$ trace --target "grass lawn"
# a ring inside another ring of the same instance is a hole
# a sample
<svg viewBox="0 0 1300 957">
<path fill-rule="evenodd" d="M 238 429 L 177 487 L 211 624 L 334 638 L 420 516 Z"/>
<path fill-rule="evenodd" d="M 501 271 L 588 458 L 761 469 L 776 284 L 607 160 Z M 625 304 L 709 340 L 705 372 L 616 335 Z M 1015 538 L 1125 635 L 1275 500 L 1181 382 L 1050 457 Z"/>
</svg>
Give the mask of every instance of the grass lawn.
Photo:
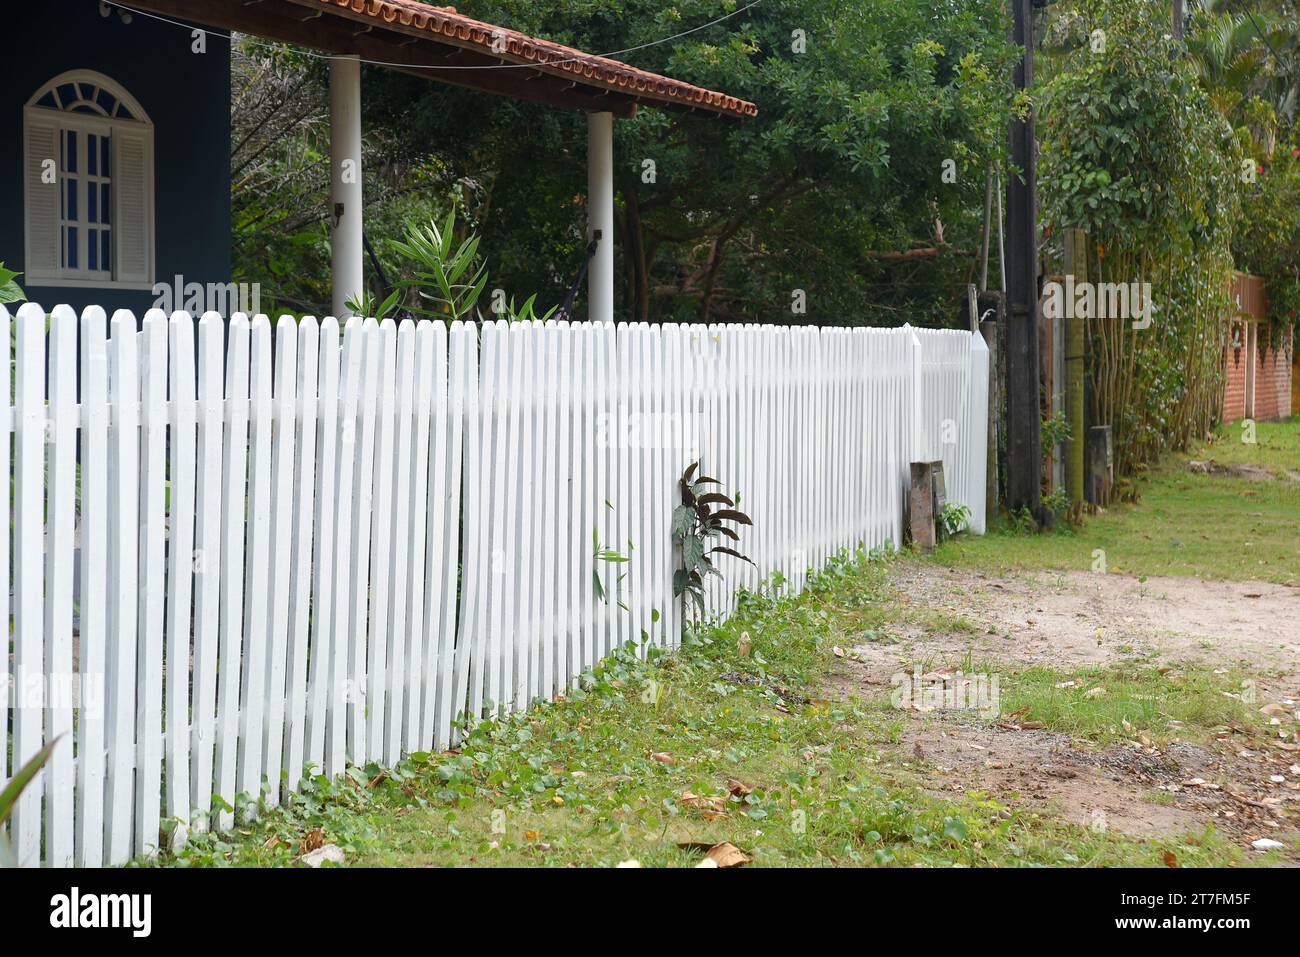
<svg viewBox="0 0 1300 957">
<path fill-rule="evenodd" d="M 1238 424 L 1222 428 L 1213 443 L 1167 459 L 1136 479 L 1140 497 L 1136 504 L 1121 504 L 1088 519 L 1078 528 L 1065 528 L 1041 535 L 1018 533 L 1004 523 L 982 538 L 960 537 L 936 549 L 935 560 L 949 565 L 964 564 L 999 572 L 1045 568 L 1091 570 L 1103 550 L 1107 571 L 1141 575 L 1167 575 L 1226 580 L 1256 580 L 1300 584 L 1300 481 L 1282 476 L 1287 470 L 1300 476 L 1300 416 L 1283 423 L 1260 423 L 1254 445 L 1242 441 L 1243 431 Z M 1209 460 L 1225 465 L 1254 465 L 1283 477 L 1266 480 L 1193 473 L 1187 466 L 1188 460 Z"/>
<path fill-rule="evenodd" d="M 1149 842 L 1084 827 L 974 791 L 936 795 L 932 769 L 899 743 L 907 718 L 881 698 L 829 701 L 828 680 L 838 648 L 851 647 L 898 614 L 889 601 L 888 562 L 860 560 L 835 564 L 798 597 L 750 596 L 727 625 L 711 628 L 677 652 L 643 659 L 624 651 L 587 676 L 566 699 L 472 731 L 457 753 L 414 755 L 395 770 L 356 769 L 340 783 L 309 782 L 304 794 L 223 836 L 193 834 L 186 850 L 158 861 L 167 865 L 291 865 L 308 848 L 325 841 L 343 848 L 350 866 L 613 866 L 633 860 L 645 866 L 695 866 L 710 846 L 729 841 L 754 865 L 1163 865 L 1170 852 L 1185 866 L 1263 863 L 1212 830 Z M 1122 700 L 1142 701 L 1167 690 L 1158 678 L 1137 674 L 1126 684 L 1098 674 L 1083 680 L 1110 682 L 1111 694 L 1076 730 L 1099 740 L 1119 721 L 1145 719 L 1140 702 L 1120 714 Z M 1047 721 L 1064 721 L 1071 708 L 1052 710 L 1058 676 L 1028 674 L 1009 688 Z M 1237 711 L 1219 688 L 1197 682 L 1179 715 L 1189 721 L 1218 722 Z M 1160 704 L 1148 707 L 1153 726 Z"/>
</svg>

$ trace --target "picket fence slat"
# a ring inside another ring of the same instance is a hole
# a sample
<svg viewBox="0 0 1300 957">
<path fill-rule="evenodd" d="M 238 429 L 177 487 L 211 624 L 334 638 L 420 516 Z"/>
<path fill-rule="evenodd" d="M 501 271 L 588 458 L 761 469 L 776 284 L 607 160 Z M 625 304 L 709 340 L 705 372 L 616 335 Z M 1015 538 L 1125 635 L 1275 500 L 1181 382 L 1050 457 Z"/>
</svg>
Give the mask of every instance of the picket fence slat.
<svg viewBox="0 0 1300 957">
<path fill-rule="evenodd" d="M 73 863 L 74 814 L 73 709 L 71 698 L 73 671 L 73 585 L 76 490 L 76 433 L 77 429 L 76 384 L 77 316 L 68 306 L 58 306 L 52 313 L 49 330 L 49 407 L 47 423 L 48 462 L 45 563 L 45 667 L 47 703 L 46 741 L 58 741 L 45 767 L 45 861 L 52 866 L 67 867 Z"/>
<path fill-rule="evenodd" d="M 297 323 L 285 315 L 276 323 L 271 424 L 272 461 L 271 466 L 270 539 L 269 606 L 265 697 L 266 705 L 261 746 L 266 803 L 271 807 L 279 802 L 285 735 L 286 708 L 291 708 L 294 695 L 288 681 L 290 666 L 290 625 L 291 603 L 294 597 L 294 551 L 297 528 L 295 508 L 295 466 L 298 438 L 297 434 L 299 366 Z"/>
<path fill-rule="evenodd" d="M 195 497 L 196 522 L 194 547 L 191 565 L 196 580 L 194 600 L 193 637 L 190 788 L 192 804 L 187 821 L 197 830 L 206 830 L 210 823 L 214 778 L 217 702 L 217 666 L 221 642 L 220 617 L 222 597 L 223 481 L 225 411 L 223 373 L 224 322 L 216 313 L 205 313 L 198 323 L 198 456 Z"/>
<path fill-rule="evenodd" d="M 394 444 L 397 380 L 396 326 L 390 318 L 380 324 L 374 457 L 371 465 L 373 506 L 371 512 L 370 556 L 366 574 L 368 582 L 361 629 L 366 634 L 367 652 L 365 669 L 366 699 L 366 752 L 373 760 L 382 761 L 385 748 L 384 726 L 389 688 L 388 640 L 389 636 L 392 544 L 395 537 L 405 534 L 407 527 L 391 522 L 394 499 Z"/>
<path fill-rule="evenodd" d="M 150 310 L 145 316 L 141 334 L 141 414 L 142 462 L 139 512 L 141 517 L 139 623 L 136 692 L 136 724 L 137 762 L 135 780 L 134 853 L 139 856 L 156 854 L 161 816 L 163 668 L 165 591 L 167 387 L 167 318 L 160 310 Z"/>
<path fill-rule="evenodd" d="M 81 681 L 78 715 L 75 788 L 76 814 L 74 861 L 78 866 L 97 867 L 103 864 L 104 830 L 105 736 L 104 695 L 109 629 L 108 606 L 108 492 L 109 364 L 105 311 L 93 306 L 82 315 L 80 331 L 82 374 L 81 397 L 86 411 L 80 434 L 81 485 L 79 649 L 78 674 Z M 0 466 L 7 466 L 9 442 L 4 440 Z M 0 380 L 8 380 L 7 361 Z M 9 523 L 0 517 L 6 535 Z M 7 541 L 2 552 L 8 553 Z"/>
<path fill-rule="evenodd" d="M 314 533 L 310 550 L 303 550 L 301 561 L 311 554 L 311 596 L 306 601 L 310 608 L 308 683 L 304 735 L 304 765 L 323 771 L 330 767 L 326 759 L 328 714 L 332 701 L 331 685 L 334 678 L 333 622 L 336 610 L 334 565 L 336 525 L 337 464 L 339 421 L 340 332 L 336 318 L 328 317 L 320 323 L 316 380 L 318 384 L 318 405 L 316 411 L 317 470 L 314 484 L 315 504 L 301 504 L 304 522 L 314 522 Z M 300 771 L 297 765 L 289 766 L 290 781 L 294 783 Z M 300 484 L 313 484 L 311 474 L 303 472 Z M 303 419 L 304 449 L 310 441 L 306 434 L 308 423 Z M 304 392 L 311 391 L 304 380 Z"/>
<path fill-rule="evenodd" d="M 474 723 L 563 694 L 616 648 L 672 647 L 700 613 L 672 592 L 681 552 L 670 539 L 682 472 L 694 461 L 753 519 L 738 547 L 754 565 L 715 553 L 723 577 L 706 579 L 704 616 L 727 615 L 745 588 L 798 589 L 839 554 L 899 544 L 911 460 L 942 460 L 949 500 L 969 507 L 972 532 L 984 531 L 989 353 L 979 336 L 948 330 L 492 321 L 487 324 L 283 318 L 149 313 L 53 310 L 30 304 L 9 315 L 13 361 L 0 364 L 0 395 L 10 394 L 0 460 L 13 492 L 0 523 L 13 651 L 0 676 L 5 752 L 1 780 L 55 738 L 53 757 L 16 807 L 5 834 L 20 864 L 102 866 L 158 852 L 161 832 L 180 848 L 191 829 L 224 828 L 292 795 L 306 776 L 453 746 Z"/>
<path fill-rule="evenodd" d="M 179 847 L 185 841 L 190 809 L 190 743 L 192 624 L 194 569 L 198 418 L 194 324 L 188 313 L 174 312 L 169 321 L 170 394 L 171 454 L 167 460 L 170 491 L 169 540 L 167 544 L 166 665 L 164 676 L 166 745 L 165 749 L 166 817 L 181 824 L 173 834 L 173 847 Z"/>
<path fill-rule="evenodd" d="M 412 323 L 404 323 L 396 332 L 397 377 L 395 383 L 394 457 L 390 476 L 393 489 L 393 521 L 391 538 L 385 543 L 389 552 L 390 586 L 388 601 L 392 616 L 387 635 L 386 659 L 389 677 L 384 718 L 383 752 L 385 764 L 394 764 L 399 760 L 403 747 L 403 728 L 408 680 L 406 666 L 413 656 L 408 631 L 412 626 L 407 617 L 409 608 L 407 589 L 411 583 L 410 555 L 415 531 L 412 526 L 411 485 L 414 448 L 413 418 L 415 409 L 415 374 L 414 328 Z"/>
<path fill-rule="evenodd" d="M 117 310 L 111 320 L 109 399 L 112 415 L 109 432 L 108 476 L 109 556 L 109 631 L 107 653 L 107 721 L 108 758 L 105 785 L 105 864 L 123 864 L 132 856 L 132 799 L 135 767 L 136 659 L 139 524 L 137 520 L 139 498 L 139 384 L 136 344 L 136 318 L 127 311 Z M 26 476 L 19 476 L 20 487 Z"/>
<path fill-rule="evenodd" d="M 319 751 L 309 752 L 309 651 L 316 651 L 311 640 L 314 545 L 313 526 L 316 517 L 318 392 L 320 369 L 320 326 L 315 317 L 305 317 L 296 326 L 297 379 L 294 387 L 297 398 L 296 406 L 280 398 L 288 426 L 295 429 L 296 456 L 288 508 L 293 509 L 294 517 L 286 667 L 287 697 L 282 747 L 286 791 L 291 792 L 297 788 L 305 763 L 320 764 Z M 322 469 L 321 486 L 326 473 Z"/>
</svg>

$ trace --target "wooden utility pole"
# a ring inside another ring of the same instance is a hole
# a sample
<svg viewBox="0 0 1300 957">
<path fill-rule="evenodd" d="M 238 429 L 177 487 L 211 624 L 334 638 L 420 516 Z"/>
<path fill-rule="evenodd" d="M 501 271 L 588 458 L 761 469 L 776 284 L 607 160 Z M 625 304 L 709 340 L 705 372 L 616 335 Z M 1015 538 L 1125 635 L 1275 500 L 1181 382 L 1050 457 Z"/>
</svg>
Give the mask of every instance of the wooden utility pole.
<svg viewBox="0 0 1300 957">
<path fill-rule="evenodd" d="M 1014 511 L 1026 508 L 1037 517 L 1040 513 L 1042 460 L 1038 327 L 1037 323 L 1038 291 L 1037 287 L 1036 154 L 1032 107 L 1024 120 L 1013 119 L 1011 130 L 1011 162 L 1020 172 L 1009 177 L 1008 204 L 1007 283 L 1010 315 L 1006 335 L 1007 436 L 1007 506 Z M 1023 49 L 1023 58 L 1016 68 L 1014 78 L 1016 90 L 1031 89 L 1033 76 L 1032 0 L 1012 0 L 1014 15 L 1013 42 Z"/>
<path fill-rule="evenodd" d="M 1172 35 L 1177 40 L 1182 40 L 1184 32 L 1184 7 L 1183 0 L 1172 0 Z"/>
<path fill-rule="evenodd" d="M 1067 306 L 1065 321 L 1065 412 L 1071 435 L 1065 450 L 1065 486 L 1072 506 L 1084 501 L 1085 451 L 1087 436 L 1085 430 L 1085 383 L 1086 319 L 1077 315 L 1071 306 Z M 1076 285 L 1088 281 L 1087 233 L 1079 229 L 1071 229 L 1064 232 L 1064 269 L 1067 276 L 1073 276 Z"/>
</svg>

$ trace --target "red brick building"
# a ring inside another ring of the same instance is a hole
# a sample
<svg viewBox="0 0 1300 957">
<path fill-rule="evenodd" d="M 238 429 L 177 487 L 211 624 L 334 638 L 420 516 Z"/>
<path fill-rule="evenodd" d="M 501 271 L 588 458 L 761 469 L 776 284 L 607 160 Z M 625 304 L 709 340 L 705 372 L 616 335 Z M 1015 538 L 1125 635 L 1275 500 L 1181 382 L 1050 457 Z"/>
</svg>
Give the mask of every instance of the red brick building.
<svg viewBox="0 0 1300 957">
<path fill-rule="evenodd" d="M 1261 277 L 1237 273 L 1234 280 L 1233 297 L 1239 311 L 1237 316 L 1230 318 L 1230 335 L 1225 351 L 1225 384 L 1223 422 L 1230 422 L 1245 418 L 1261 421 L 1274 421 L 1289 418 L 1293 408 L 1293 375 L 1294 345 L 1291 329 L 1276 347 L 1269 339 L 1264 287 Z"/>
</svg>

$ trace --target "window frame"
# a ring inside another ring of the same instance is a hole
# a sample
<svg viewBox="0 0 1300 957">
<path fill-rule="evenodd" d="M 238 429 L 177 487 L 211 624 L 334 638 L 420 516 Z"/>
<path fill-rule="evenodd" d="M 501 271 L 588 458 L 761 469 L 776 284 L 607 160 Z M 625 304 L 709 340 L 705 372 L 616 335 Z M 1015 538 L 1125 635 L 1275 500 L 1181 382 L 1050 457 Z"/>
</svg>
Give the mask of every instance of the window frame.
<svg viewBox="0 0 1300 957">
<path fill-rule="evenodd" d="M 56 127 L 59 197 L 52 226 L 58 239 L 58 264 L 52 271 L 29 268 L 32 261 L 33 213 L 27 180 L 24 175 L 24 234 L 25 264 L 24 285 L 31 287 L 55 287 L 135 290 L 153 290 L 156 277 L 156 237 L 154 125 L 136 99 L 112 78 L 90 70 L 71 70 L 48 80 L 33 94 L 24 107 L 23 166 L 25 170 L 31 162 L 32 137 L 28 134 L 32 118 Z M 109 137 L 109 182 L 112 201 L 108 223 L 95 225 L 109 230 L 111 263 L 108 271 L 87 269 L 88 260 L 81 252 L 88 200 L 84 186 L 89 176 L 84 149 L 79 151 L 78 172 L 67 175 L 64 169 L 65 136 L 73 130 L 83 146 L 88 135 Z M 146 280 L 119 280 L 119 235 L 123 226 L 118 205 L 121 172 L 118 157 L 118 131 L 148 134 L 142 173 L 145 193 L 143 230 L 146 244 Z M 59 107 L 44 106 L 38 102 L 63 85 L 86 83 L 109 93 L 117 102 L 114 112 L 127 111 L 131 118 L 74 110 L 84 100 L 77 86 L 78 101 Z M 68 175 L 78 180 L 79 244 L 78 266 L 72 269 L 64 265 L 64 232 Z"/>
</svg>

